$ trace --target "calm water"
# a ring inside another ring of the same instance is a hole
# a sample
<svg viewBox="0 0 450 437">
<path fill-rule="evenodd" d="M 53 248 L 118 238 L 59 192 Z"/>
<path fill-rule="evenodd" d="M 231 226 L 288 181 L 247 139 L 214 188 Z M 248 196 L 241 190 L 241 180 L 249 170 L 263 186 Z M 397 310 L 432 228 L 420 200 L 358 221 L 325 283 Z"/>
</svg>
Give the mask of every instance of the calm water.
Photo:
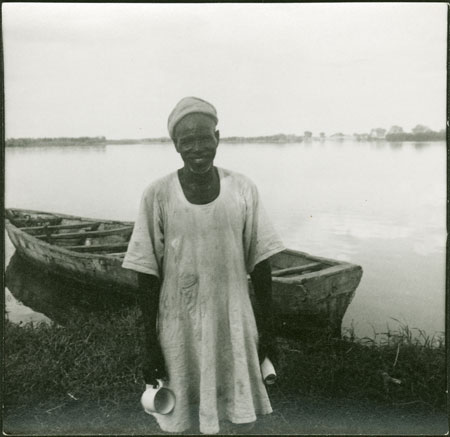
<svg viewBox="0 0 450 437">
<path fill-rule="evenodd" d="M 216 165 L 247 174 L 258 186 L 265 206 L 286 245 L 291 248 L 322 256 L 354 262 L 363 266 L 364 272 L 362 281 L 344 319 L 344 326 L 354 325 L 359 335 L 371 335 L 374 329 L 378 332 L 384 331 L 387 324 L 394 329 L 397 325 L 393 318 L 431 333 L 444 330 L 445 293 L 446 143 L 362 143 L 348 141 L 282 145 L 219 145 Z M 134 220 L 142 191 L 149 182 L 181 166 L 180 159 L 170 144 L 155 145 L 117 145 L 82 148 L 77 147 L 6 149 L 6 206 L 60 212 L 89 217 Z M 7 290 L 7 309 L 10 319 L 16 321 L 38 320 L 45 317 L 35 305 L 25 306 Z M 7 240 L 7 263 L 15 251 Z"/>
</svg>

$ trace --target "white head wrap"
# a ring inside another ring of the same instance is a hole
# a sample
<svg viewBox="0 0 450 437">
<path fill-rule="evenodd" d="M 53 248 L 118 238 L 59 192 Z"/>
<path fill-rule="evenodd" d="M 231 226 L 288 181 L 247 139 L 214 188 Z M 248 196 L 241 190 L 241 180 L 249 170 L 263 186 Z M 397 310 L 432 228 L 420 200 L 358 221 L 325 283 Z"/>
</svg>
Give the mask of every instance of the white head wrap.
<svg viewBox="0 0 450 437">
<path fill-rule="evenodd" d="M 172 111 L 169 116 L 168 121 L 168 130 L 171 138 L 174 139 L 174 134 L 175 128 L 178 122 L 188 114 L 197 113 L 201 113 L 209 116 L 214 119 L 217 125 L 218 120 L 217 113 L 215 107 L 211 104 L 199 98 L 193 97 L 186 97 L 181 99 Z"/>
</svg>

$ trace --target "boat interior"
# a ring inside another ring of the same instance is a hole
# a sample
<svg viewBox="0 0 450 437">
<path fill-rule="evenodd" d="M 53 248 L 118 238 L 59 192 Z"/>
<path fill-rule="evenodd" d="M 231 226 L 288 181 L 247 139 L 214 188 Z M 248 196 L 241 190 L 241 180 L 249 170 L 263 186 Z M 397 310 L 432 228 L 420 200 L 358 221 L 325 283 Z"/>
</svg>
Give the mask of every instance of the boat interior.
<svg viewBox="0 0 450 437">
<path fill-rule="evenodd" d="M 6 217 L 12 224 L 28 234 L 50 244 L 62 247 L 66 249 L 89 254 L 99 254 L 117 257 L 124 257 L 127 249 L 128 243 L 132 233 L 133 225 L 120 222 L 106 221 L 99 221 L 67 216 L 69 217 L 60 216 L 48 213 L 36 213 L 28 211 L 12 210 L 10 209 L 6 211 Z"/>
</svg>

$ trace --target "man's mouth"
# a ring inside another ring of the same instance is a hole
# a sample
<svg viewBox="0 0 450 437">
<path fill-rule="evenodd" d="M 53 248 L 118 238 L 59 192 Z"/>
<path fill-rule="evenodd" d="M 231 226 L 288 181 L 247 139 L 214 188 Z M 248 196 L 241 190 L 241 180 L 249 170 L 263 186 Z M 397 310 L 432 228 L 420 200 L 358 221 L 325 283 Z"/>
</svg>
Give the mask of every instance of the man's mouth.
<svg viewBox="0 0 450 437">
<path fill-rule="evenodd" d="M 197 173 L 204 173 L 210 169 L 212 164 L 212 160 L 211 157 L 205 156 L 199 156 L 195 157 L 191 156 L 186 161 L 186 163 L 192 172 Z"/>
<path fill-rule="evenodd" d="M 205 163 L 209 161 L 209 159 L 210 158 L 202 156 L 204 157 L 193 157 L 192 156 L 191 161 L 198 164 Z"/>
</svg>

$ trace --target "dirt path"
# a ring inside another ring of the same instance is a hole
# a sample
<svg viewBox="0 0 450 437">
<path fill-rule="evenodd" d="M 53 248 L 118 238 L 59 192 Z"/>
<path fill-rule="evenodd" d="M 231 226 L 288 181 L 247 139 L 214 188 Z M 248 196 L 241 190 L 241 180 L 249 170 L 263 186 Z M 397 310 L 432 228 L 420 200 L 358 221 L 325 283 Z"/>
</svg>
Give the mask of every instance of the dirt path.
<svg viewBox="0 0 450 437">
<path fill-rule="evenodd" d="M 445 412 L 433 412 L 425 405 L 414 404 L 393 406 L 380 405 L 372 402 L 343 399 L 327 399 L 315 397 L 299 397 L 287 399 L 278 396 L 272 399 L 274 413 L 260 418 L 252 430 L 246 433 L 255 435 L 268 434 L 346 434 L 370 434 L 411 435 L 415 434 L 444 435 L 448 430 L 448 422 Z M 163 434 L 152 417 L 143 413 L 138 402 L 124 401 L 124 405 L 117 405 L 83 402 L 70 399 L 66 403 L 41 405 L 32 410 L 10 405 L 4 411 L 3 431 L 11 435 L 66 435 L 83 434 L 124 435 L 148 435 Z M 243 431 L 225 422 L 221 428 L 221 434 L 239 434 Z M 187 434 L 198 434 L 194 429 Z"/>
</svg>

